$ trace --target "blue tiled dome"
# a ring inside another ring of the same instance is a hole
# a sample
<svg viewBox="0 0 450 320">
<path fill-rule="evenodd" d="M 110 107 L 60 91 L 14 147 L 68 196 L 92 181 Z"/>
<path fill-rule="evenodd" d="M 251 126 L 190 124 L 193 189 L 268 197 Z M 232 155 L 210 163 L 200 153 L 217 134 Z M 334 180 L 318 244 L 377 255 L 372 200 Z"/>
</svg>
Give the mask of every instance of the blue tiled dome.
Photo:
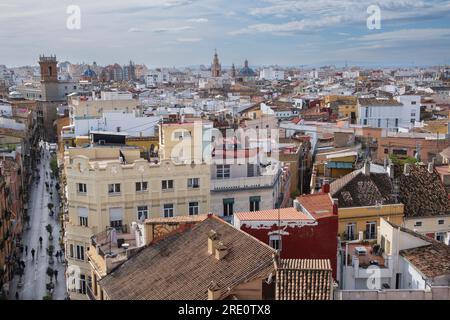
<svg viewBox="0 0 450 320">
<path fill-rule="evenodd" d="M 85 77 L 95 78 L 96 77 L 96 73 L 88 67 L 89 68 L 85 70 L 83 74 L 84 78 Z"/>
</svg>

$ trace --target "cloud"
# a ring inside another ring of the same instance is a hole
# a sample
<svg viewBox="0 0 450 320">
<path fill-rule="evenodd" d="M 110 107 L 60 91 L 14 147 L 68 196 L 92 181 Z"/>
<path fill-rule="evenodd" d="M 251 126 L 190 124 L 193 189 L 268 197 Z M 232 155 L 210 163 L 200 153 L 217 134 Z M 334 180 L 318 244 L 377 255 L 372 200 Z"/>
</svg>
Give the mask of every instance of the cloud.
<svg viewBox="0 0 450 320">
<path fill-rule="evenodd" d="M 439 40 L 444 39 L 450 37 L 450 28 L 425 28 L 419 29 L 404 29 L 386 32 L 372 34 L 362 35 L 364 36 L 350 38 L 350 40 L 368 41 L 372 42 L 379 41 L 391 42 L 408 41 L 420 41 Z"/>
<path fill-rule="evenodd" d="M 163 28 L 159 28 L 153 29 L 153 32 L 158 33 L 177 33 L 183 31 L 185 31 L 193 29 L 193 27 L 189 26 L 183 26 L 179 27 Z"/>
<path fill-rule="evenodd" d="M 202 38 L 180 38 L 176 40 L 179 42 L 198 42 L 202 41 Z"/>
<path fill-rule="evenodd" d="M 208 19 L 204 18 L 194 18 L 186 20 L 189 22 L 201 23 L 205 23 L 209 21 Z"/>
<path fill-rule="evenodd" d="M 295 20 L 286 22 L 257 24 L 251 24 L 246 27 L 230 32 L 231 35 L 245 34 L 282 32 L 299 33 L 307 31 L 316 31 L 327 28 L 334 27 L 339 27 L 344 24 L 366 23 L 366 19 L 370 16 L 366 9 L 371 5 L 378 5 L 380 8 L 382 24 L 387 21 L 395 21 L 417 19 L 431 17 L 445 17 L 449 16 L 450 10 L 450 1 L 429 1 L 427 2 L 419 0 L 344 0 L 340 1 L 330 0 L 306 0 L 302 1 L 292 0 L 266 0 L 267 6 L 263 7 L 253 8 L 249 10 L 249 16 L 276 18 L 285 15 L 296 18 Z"/>
<path fill-rule="evenodd" d="M 143 30 L 139 28 L 132 28 L 128 29 L 128 32 L 131 33 L 138 33 L 143 32 Z"/>
</svg>

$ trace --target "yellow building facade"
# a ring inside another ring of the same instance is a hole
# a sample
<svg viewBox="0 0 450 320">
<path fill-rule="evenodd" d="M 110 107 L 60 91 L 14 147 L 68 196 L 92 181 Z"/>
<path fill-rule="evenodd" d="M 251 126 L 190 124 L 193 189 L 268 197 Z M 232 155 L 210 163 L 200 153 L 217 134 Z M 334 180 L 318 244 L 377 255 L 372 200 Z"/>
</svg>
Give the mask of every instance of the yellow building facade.
<svg viewBox="0 0 450 320">
<path fill-rule="evenodd" d="M 380 224 L 380 217 L 398 225 L 402 225 L 404 217 L 404 205 L 400 203 L 401 204 L 394 204 L 373 206 L 361 207 L 349 207 L 339 208 L 339 228 L 338 232 L 341 240 L 376 240 L 377 230 Z"/>
<path fill-rule="evenodd" d="M 65 224 L 65 249 L 69 273 L 74 275 L 68 277 L 68 286 L 72 299 L 85 299 L 88 285 L 91 281 L 91 272 L 87 259 L 87 252 L 92 236 L 113 227 L 119 233 L 129 233 L 133 222 L 152 217 L 188 216 L 207 212 L 210 207 L 210 165 L 205 163 L 195 164 L 176 163 L 169 160 L 150 162 L 140 157 L 141 149 L 137 147 L 126 147 L 95 146 L 86 148 L 70 148 L 64 152 L 64 171 L 66 183 L 65 192 L 68 208 Z"/>
</svg>

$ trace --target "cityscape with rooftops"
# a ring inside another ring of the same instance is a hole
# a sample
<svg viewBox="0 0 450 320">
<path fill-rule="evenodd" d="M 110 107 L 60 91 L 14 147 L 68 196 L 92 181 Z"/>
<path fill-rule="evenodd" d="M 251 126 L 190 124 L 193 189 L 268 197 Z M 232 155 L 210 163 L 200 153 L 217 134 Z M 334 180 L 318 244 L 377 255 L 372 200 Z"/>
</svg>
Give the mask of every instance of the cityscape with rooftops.
<svg viewBox="0 0 450 320">
<path fill-rule="evenodd" d="M 83 1 L 71 6 L 43 1 L 42 10 L 27 0 L 0 4 L 0 22 L 8 22 L 10 31 L 0 30 L 0 268 L 0 300 L 239 300 L 243 301 L 306 300 L 450 300 L 450 24 L 450 2 L 442 0 L 373 4 L 366 1 L 324 1 L 319 5 L 311 0 L 256 1 L 221 7 L 204 9 L 214 1 L 157 0 L 153 2 L 133 1 L 133 5 L 112 1 L 108 7 Z M 10 41 L 10 36 L 39 20 L 43 27 L 35 36 L 39 44 L 32 48 L 27 34 Z M 125 31 L 109 25 L 104 16 L 120 20 Z M 334 19 L 346 22 L 335 26 Z"/>
</svg>

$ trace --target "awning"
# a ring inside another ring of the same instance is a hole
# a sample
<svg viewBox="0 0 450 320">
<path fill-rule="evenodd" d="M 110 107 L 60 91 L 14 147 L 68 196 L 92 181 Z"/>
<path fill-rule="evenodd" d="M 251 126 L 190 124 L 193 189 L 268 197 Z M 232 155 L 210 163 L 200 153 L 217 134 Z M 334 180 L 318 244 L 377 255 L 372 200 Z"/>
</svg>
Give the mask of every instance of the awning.
<svg viewBox="0 0 450 320">
<path fill-rule="evenodd" d="M 111 208 L 109 209 L 110 221 L 116 221 L 123 220 L 123 209 L 121 208 Z"/>
<path fill-rule="evenodd" d="M 88 208 L 84 207 L 80 207 L 76 208 L 78 209 L 78 216 L 81 217 L 87 218 L 88 216 L 88 210 L 89 212 Z"/>
</svg>

